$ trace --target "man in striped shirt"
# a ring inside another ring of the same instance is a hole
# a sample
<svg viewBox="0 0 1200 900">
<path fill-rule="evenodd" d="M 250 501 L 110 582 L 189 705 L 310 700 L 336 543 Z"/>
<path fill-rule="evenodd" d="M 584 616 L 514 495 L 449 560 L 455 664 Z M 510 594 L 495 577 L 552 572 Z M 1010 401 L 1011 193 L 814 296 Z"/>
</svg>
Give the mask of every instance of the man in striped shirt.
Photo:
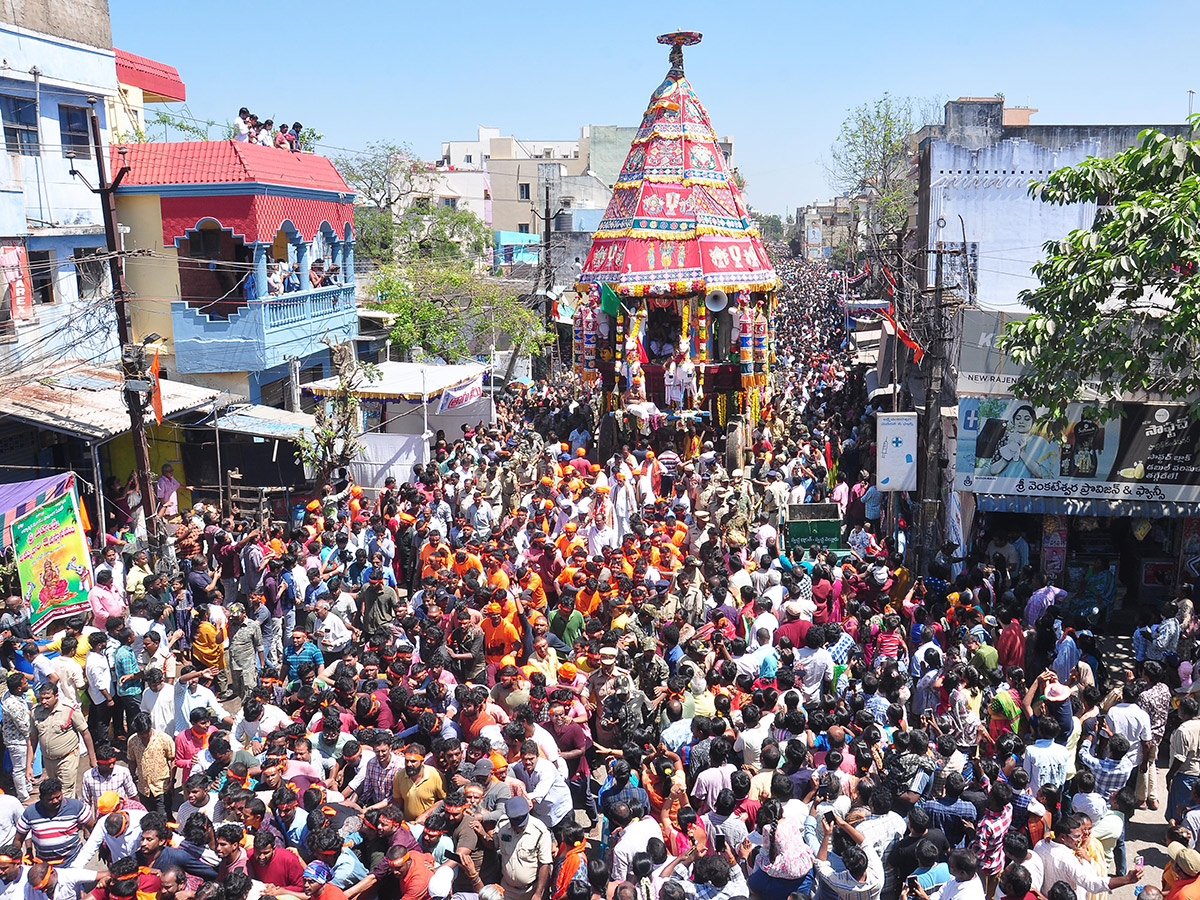
<svg viewBox="0 0 1200 900">
<path fill-rule="evenodd" d="M 660 496 L 669 498 L 677 471 L 681 461 L 673 442 L 668 442 L 665 448 L 658 456 L 658 461 L 663 470 L 660 485 Z"/>
<path fill-rule="evenodd" d="M 1004 782 L 997 782 L 989 791 L 987 808 L 982 819 L 975 825 L 975 838 L 972 847 L 978 857 L 980 875 L 984 881 L 985 897 L 990 898 L 995 896 L 1005 861 L 1003 849 L 1003 840 L 1012 823 L 1013 810 L 1011 803 L 1013 792 L 1011 786 Z"/>
<path fill-rule="evenodd" d="M 90 832 L 91 816 L 87 806 L 79 800 L 64 797 L 62 782 L 55 778 L 46 778 L 39 786 L 39 800 L 25 809 L 17 823 L 17 839 L 22 842 L 28 841 L 37 859 L 56 865 L 68 865 L 80 851 L 84 837 Z"/>
</svg>

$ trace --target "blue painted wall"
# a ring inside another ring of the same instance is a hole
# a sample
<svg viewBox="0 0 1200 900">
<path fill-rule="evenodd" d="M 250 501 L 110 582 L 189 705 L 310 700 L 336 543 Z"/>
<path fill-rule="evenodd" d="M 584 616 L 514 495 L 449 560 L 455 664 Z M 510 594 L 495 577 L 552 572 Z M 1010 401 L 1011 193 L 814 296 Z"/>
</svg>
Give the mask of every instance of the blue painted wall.
<svg viewBox="0 0 1200 900">
<path fill-rule="evenodd" d="M 102 363 L 118 358 L 113 305 L 80 300 L 75 265 L 70 260 L 76 249 L 105 247 L 100 199 L 69 173 L 74 164 L 94 186 L 97 180 L 94 155 L 71 160 L 65 155 L 60 124 L 60 104 L 88 109 L 87 97 L 93 96 L 104 133 L 104 96 L 115 94 L 117 85 L 112 51 L 23 30 L 19 34 L 10 26 L 0 26 L 0 55 L 8 64 L 0 73 L 0 94 L 39 102 L 40 151 L 37 156 L 0 152 L 0 238 L 24 238 L 28 251 L 53 251 L 54 303 L 34 305 L 34 318 L 17 323 L 16 339 L 0 344 L 0 359 L 6 365 L 31 366 L 68 355 Z M 103 274 L 103 294 L 112 293 L 106 265 Z M 40 70 L 40 91 L 36 90 L 32 68 Z"/>
<path fill-rule="evenodd" d="M 180 374 L 226 372 L 260 373 L 260 382 L 268 382 L 276 378 L 262 373 L 287 364 L 289 358 L 305 358 L 324 349 L 327 341 L 340 342 L 354 339 L 359 331 L 353 284 L 280 295 L 263 302 L 253 301 L 226 319 L 214 318 L 179 301 L 171 303 L 177 368 Z"/>
</svg>

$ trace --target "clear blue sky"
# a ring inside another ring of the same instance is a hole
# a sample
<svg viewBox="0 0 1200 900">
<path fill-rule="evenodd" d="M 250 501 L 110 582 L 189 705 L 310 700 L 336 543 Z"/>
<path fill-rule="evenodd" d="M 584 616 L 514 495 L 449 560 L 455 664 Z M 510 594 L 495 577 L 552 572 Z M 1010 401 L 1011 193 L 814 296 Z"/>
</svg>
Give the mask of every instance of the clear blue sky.
<svg viewBox="0 0 1200 900">
<path fill-rule="evenodd" d="M 822 164 L 848 110 L 885 92 L 924 98 L 1005 94 L 1009 104 L 1039 107 L 1033 123 L 1171 123 L 1186 118 L 1188 88 L 1200 90 L 1200 67 L 1194 49 L 1196 7 L 1180 0 L 1065 2 L 932 2 L 917 6 L 878 2 L 694 2 L 671 4 L 668 11 L 651 11 L 644 2 L 418 4 L 373 1 L 220 3 L 207 7 L 147 0 L 110 0 L 114 45 L 174 65 L 185 80 L 191 111 L 204 119 L 231 120 L 243 104 L 264 117 L 301 121 L 325 133 L 324 144 L 356 149 L 378 139 L 408 142 L 422 157 L 437 158 L 442 140 L 473 138 L 480 123 L 524 139 L 572 139 L 583 124 L 636 124 L 667 68 L 667 49 L 655 43 L 656 34 L 681 29 L 703 31 L 704 43 L 686 50 L 686 70 L 718 133 L 735 137 L 735 162 L 748 180 L 747 201 L 756 208 L 779 213 L 830 195 Z"/>
</svg>

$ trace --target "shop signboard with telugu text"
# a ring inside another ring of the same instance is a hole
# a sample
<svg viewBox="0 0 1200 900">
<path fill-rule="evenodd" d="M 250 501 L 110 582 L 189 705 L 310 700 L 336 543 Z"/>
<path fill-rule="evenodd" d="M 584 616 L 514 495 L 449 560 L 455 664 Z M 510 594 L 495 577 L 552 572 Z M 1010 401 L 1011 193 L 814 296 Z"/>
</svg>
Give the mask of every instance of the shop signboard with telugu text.
<svg viewBox="0 0 1200 900">
<path fill-rule="evenodd" d="M 958 406 L 958 434 L 955 471 L 955 488 L 980 494 L 1134 501 L 1200 503 L 1200 423 L 1192 418 L 1184 405 L 1129 402 L 1121 404 L 1121 416 L 1101 423 L 1090 416 L 1082 403 L 1068 406 L 1068 425 L 1062 435 L 1051 435 L 1039 421 L 1044 412 L 1035 409 L 1026 401 L 1003 395 L 960 396 Z"/>
<path fill-rule="evenodd" d="M 824 550 L 839 547 L 842 523 L 838 520 L 808 520 L 804 521 L 789 521 L 786 525 L 789 550 L 802 551 L 816 545 Z"/>
<path fill-rule="evenodd" d="M 30 608 L 30 624 L 35 631 L 43 631 L 55 622 L 88 609 L 88 595 L 93 583 L 91 561 L 80 519 L 74 490 L 38 507 L 12 524 L 12 534 L 22 595 Z"/>
</svg>

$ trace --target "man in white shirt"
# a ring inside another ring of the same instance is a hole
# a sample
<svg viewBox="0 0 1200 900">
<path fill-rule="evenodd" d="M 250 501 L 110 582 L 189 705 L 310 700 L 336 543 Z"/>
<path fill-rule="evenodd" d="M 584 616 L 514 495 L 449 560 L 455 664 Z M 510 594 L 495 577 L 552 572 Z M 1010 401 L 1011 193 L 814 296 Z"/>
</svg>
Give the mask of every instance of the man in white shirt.
<svg viewBox="0 0 1200 900">
<path fill-rule="evenodd" d="M 63 638 L 59 656 L 52 661 L 52 669 L 57 676 L 60 698 L 70 705 L 79 706 L 81 701 L 81 692 L 87 686 L 83 668 L 75 659 L 79 638 L 68 636 Z"/>
<path fill-rule="evenodd" d="M 640 852 L 646 852 L 649 840 L 656 839 L 663 840 L 661 827 L 649 812 L 641 808 L 640 801 L 629 804 L 620 801 L 613 804 L 608 815 L 611 827 L 620 831 L 613 849 L 613 860 L 611 872 L 611 879 L 622 881 L 628 877 L 633 856 Z"/>
<path fill-rule="evenodd" d="M 861 842 L 862 836 L 857 831 L 847 828 L 842 820 L 837 819 L 834 826 L 829 825 L 823 816 L 816 820 L 821 841 L 814 863 L 814 867 L 823 886 L 839 900 L 879 900 L 884 882 L 883 865 L 875 851 Z M 828 860 L 829 845 L 833 827 L 840 827 L 857 842 L 846 848 L 840 856 L 844 869 L 835 870 Z"/>
<path fill-rule="evenodd" d="M 520 761 L 514 764 L 510 771 L 512 776 L 520 780 L 524 786 L 533 816 L 542 820 L 552 830 L 573 810 L 573 803 L 568 785 L 561 772 L 551 761 L 539 756 L 539 746 L 535 740 L 530 739 L 523 742 L 520 749 Z"/>
<path fill-rule="evenodd" d="M 107 640 L 106 635 L 97 635 L 94 641 L 90 641 L 90 650 L 86 659 L 85 674 L 88 693 L 91 705 L 89 711 L 89 729 L 97 736 L 106 736 L 114 707 L 112 670 L 109 659 L 105 651 Z"/>
<path fill-rule="evenodd" d="M 943 884 L 936 895 L 939 900 L 985 900 L 984 887 L 978 875 L 978 859 L 975 853 L 967 849 L 959 848 L 950 851 L 947 858 L 951 879 Z"/>
<path fill-rule="evenodd" d="M 323 597 L 315 604 L 315 613 L 316 619 L 315 630 L 320 648 L 325 655 L 327 663 L 339 657 L 352 636 L 351 632 L 338 615 L 332 613 L 329 601 Z"/>
<path fill-rule="evenodd" d="M 256 698 L 251 698 L 246 701 L 242 709 L 236 716 L 231 733 L 234 743 L 248 748 L 254 753 L 259 753 L 265 743 L 267 735 L 276 730 L 287 727 L 292 721 L 285 712 L 272 704 L 264 703 Z"/>
<path fill-rule="evenodd" d="M 796 667 L 802 674 L 802 699 L 805 704 L 819 700 L 824 681 L 832 679 L 835 665 L 829 651 L 823 646 L 824 640 L 823 629 L 819 626 L 812 626 L 806 636 L 805 647 L 795 654 Z"/>
<path fill-rule="evenodd" d="M 233 719 L 218 700 L 214 692 L 202 681 L 205 677 L 212 678 L 207 674 L 213 670 L 196 670 L 180 677 L 175 685 L 174 700 L 176 717 L 174 726 L 168 733 L 174 735 L 191 727 L 190 713 L 197 709 L 208 709 L 216 721 L 223 722 L 231 726 Z"/>
<path fill-rule="evenodd" d="M 242 107 L 238 112 L 238 116 L 234 123 L 235 133 L 233 139 L 239 142 L 250 143 L 250 115 L 249 111 L 246 107 Z"/>
<path fill-rule="evenodd" d="M 1122 687 L 1122 702 L 1111 707 L 1106 718 L 1109 729 L 1115 734 L 1120 734 L 1129 740 L 1130 748 L 1126 755 L 1136 768 L 1141 763 L 1143 750 L 1153 750 L 1153 739 L 1149 714 L 1137 704 L 1139 689 L 1135 682 L 1129 681 Z"/>
<path fill-rule="evenodd" d="M 173 738 L 176 733 L 175 686 L 166 682 L 162 671 L 158 669 L 148 669 L 145 674 L 145 684 L 140 704 L 141 710 L 150 714 L 153 729 Z"/>
<path fill-rule="evenodd" d="M 756 616 L 751 629 L 756 634 L 761 629 L 765 629 L 769 634 L 771 640 L 774 635 L 780 624 L 777 617 L 773 614 L 771 600 L 764 595 L 755 601 L 754 610 Z M 774 569 L 771 574 L 776 574 Z"/>
<path fill-rule="evenodd" d="M 24 804 L 13 794 L 0 794 L 0 846 L 6 846 L 15 842 L 17 824 L 24 810 Z M 0 897 L 3 892 L 3 885 L 0 883 Z"/>
<path fill-rule="evenodd" d="M 1074 887 L 1078 900 L 1086 900 L 1087 894 L 1105 894 L 1122 886 L 1137 883 L 1141 878 L 1144 870 L 1135 867 L 1126 875 L 1106 878 L 1097 874 L 1094 867 L 1081 861 L 1076 854 L 1082 840 L 1082 820 L 1072 815 L 1061 817 L 1055 837 L 1042 840 L 1034 849 L 1043 862 L 1043 886 L 1052 885 L 1061 879 Z M 1183 845 L 1173 843 L 1168 849 L 1168 855 L 1174 859 Z"/>
<path fill-rule="evenodd" d="M 110 546 L 104 550 L 104 562 L 97 567 L 97 571 L 105 569 L 112 573 L 112 589 L 121 596 L 125 597 L 125 567 L 117 548 Z"/>
</svg>

